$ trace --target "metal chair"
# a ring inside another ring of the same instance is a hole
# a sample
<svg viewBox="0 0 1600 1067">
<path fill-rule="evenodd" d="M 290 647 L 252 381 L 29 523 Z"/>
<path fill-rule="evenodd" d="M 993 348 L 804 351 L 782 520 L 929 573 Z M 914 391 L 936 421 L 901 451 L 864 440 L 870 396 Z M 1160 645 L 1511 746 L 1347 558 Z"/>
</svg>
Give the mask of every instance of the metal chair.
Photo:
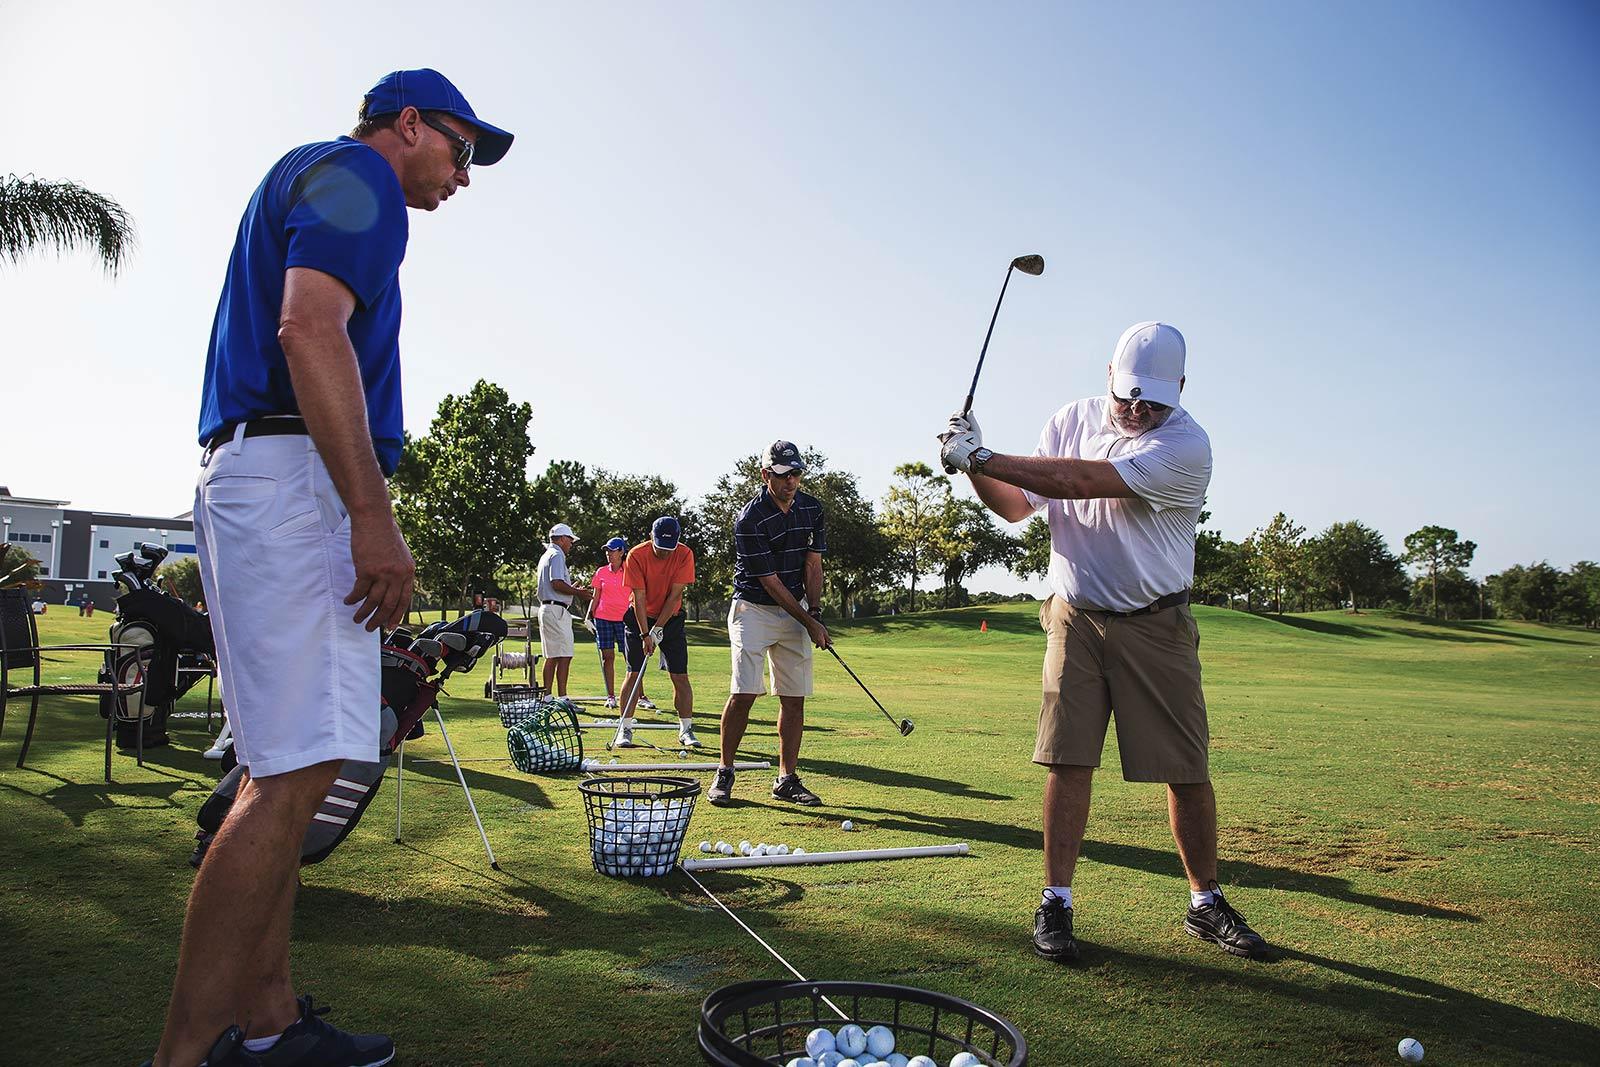
<svg viewBox="0 0 1600 1067">
<path fill-rule="evenodd" d="M 16 766 L 23 767 L 34 732 L 41 696 L 87 696 L 110 697 L 114 709 L 125 709 L 127 694 L 141 691 L 146 686 L 147 672 L 139 671 L 135 679 L 128 681 L 116 679 L 115 668 L 119 652 L 134 650 L 134 646 L 114 644 L 65 644 L 44 646 L 39 644 L 36 623 L 24 589 L 0 589 L 0 730 L 3 730 L 5 707 L 12 698 L 31 697 L 29 719 Z M 109 682 L 45 684 L 42 679 L 43 652 L 97 651 L 104 656 L 105 668 L 102 676 L 113 679 Z M 105 776 L 107 782 L 111 782 L 111 750 L 112 734 L 117 716 L 113 714 L 107 720 Z M 12 672 L 31 669 L 31 683 L 13 684 Z M 142 766 L 142 718 L 139 731 L 140 761 Z"/>
</svg>

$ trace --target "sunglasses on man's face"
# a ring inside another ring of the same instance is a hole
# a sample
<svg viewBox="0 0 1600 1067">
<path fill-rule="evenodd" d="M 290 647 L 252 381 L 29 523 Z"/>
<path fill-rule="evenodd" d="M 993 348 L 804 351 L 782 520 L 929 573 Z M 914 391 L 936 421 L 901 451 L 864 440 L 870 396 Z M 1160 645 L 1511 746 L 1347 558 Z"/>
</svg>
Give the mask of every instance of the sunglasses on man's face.
<svg viewBox="0 0 1600 1067">
<path fill-rule="evenodd" d="M 1136 404 L 1144 404 L 1147 409 L 1158 414 L 1170 410 L 1170 406 L 1145 400 L 1119 397 L 1112 393 L 1112 400 L 1120 407 L 1126 407 Z"/>
<path fill-rule="evenodd" d="M 455 167 L 459 170 L 468 169 L 472 164 L 475 148 L 474 143 L 444 124 L 423 114 L 419 113 L 419 117 L 426 124 L 456 143 Z"/>
</svg>

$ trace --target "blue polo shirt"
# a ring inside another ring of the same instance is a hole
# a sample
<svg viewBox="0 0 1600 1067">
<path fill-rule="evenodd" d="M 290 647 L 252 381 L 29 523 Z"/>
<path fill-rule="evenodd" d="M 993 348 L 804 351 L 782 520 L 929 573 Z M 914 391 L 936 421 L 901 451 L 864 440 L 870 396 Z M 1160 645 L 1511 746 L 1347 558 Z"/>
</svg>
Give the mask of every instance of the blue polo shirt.
<svg viewBox="0 0 1600 1067">
<path fill-rule="evenodd" d="M 357 306 L 346 327 L 357 357 L 375 452 L 385 476 L 395 473 L 403 445 L 402 391 L 398 339 L 402 311 L 398 272 L 406 250 L 409 226 L 403 191 L 394 170 L 376 150 L 349 137 L 297 147 L 277 162 L 254 192 L 241 220 L 215 317 L 205 371 L 198 433 L 204 445 L 224 426 L 267 415 L 300 414 L 277 335 L 287 268 L 309 267 L 339 278 L 355 295 Z"/>
<path fill-rule="evenodd" d="M 788 511 L 781 510 L 773 500 L 769 491 L 763 486 L 762 493 L 743 508 L 734 524 L 735 554 L 734 597 L 750 602 L 771 605 L 776 603 L 759 581 L 760 576 L 775 574 L 788 591 L 798 600 L 804 597 L 804 565 L 807 552 L 826 553 L 824 510 L 817 498 L 799 491 Z"/>
</svg>

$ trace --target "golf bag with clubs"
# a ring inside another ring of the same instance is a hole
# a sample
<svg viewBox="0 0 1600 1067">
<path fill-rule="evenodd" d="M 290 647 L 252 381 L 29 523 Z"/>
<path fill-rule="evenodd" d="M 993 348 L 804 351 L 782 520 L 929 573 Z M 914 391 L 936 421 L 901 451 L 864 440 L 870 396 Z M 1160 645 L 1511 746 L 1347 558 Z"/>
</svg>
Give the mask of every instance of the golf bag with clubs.
<svg viewBox="0 0 1600 1067">
<path fill-rule="evenodd" d="M 376 712 L 380 717 L 380 760 L 372 761 L 346 760 L 333 785 L 314 815 L 302 843 L 301 865 L 315 864 L 324 860 L 355 827 L 381 786 L 390 755 L 403 738 L 419 736 L 422 717 L 434 707 L 445 680 L 453 673 L 471 670 L 480 656 L 506 636 L 507 625 L 500 615 L 478 609 L 456 620 L 432 624 L 413 637 L 403 626 L 388 634 L 381 647 L 381 700 Z M 246 768 L 236 764 L 226 773 L 198 813 L 197 845 L 189 862 L 198 869 L 237 796 Z"/>
<path fill-rule="evenodd" d="M 110 669 L 101 668 L 101 682 L 145 683 L 141 690 L 125 695 L 126 711 L 116 722 L 116 742 L 121 749 L 167 745 L 166 721 L 175 701 L 210 673 L 215 653 L 209 618 L 177 597 L 162 591 L 153 575 L 169 552 L 163 546 L 141 542 L 130 551 L 114 557 L 120 569 L 113 576 L 119 590 L 116 602 L 116 620 L 110 629 L 111 643 L 136 647 L 120 652 Z M 110 718 L 114 711 L 113 696 L 101 697 L 101 717 Z M 137 735 L 142 724 L 143 739 Z"/>
</svg>

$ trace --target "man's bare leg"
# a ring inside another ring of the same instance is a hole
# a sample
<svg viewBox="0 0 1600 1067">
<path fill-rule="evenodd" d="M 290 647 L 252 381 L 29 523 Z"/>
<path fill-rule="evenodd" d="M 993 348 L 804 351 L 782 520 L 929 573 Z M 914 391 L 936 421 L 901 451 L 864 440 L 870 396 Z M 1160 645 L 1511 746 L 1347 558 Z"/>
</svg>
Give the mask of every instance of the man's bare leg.
<svg viewBox="0 0 1600 1067">
<path fill-rule="evenodd" d="M 556 695 L 563 697 L 567 695 L 569 673 L 571 661 L 571 657 L 563 657 L 555 660 L 557 687 Z"/>
<path fill-rule="evenodd" d="M 253 1036 L 278 1033 L 297 1020 L 300 1015 L 288 974 L 288 938 L 301 845 L 309 821 L 336 776 L 341 762 L 330 761 L 263 779 L 246 778 L 225 823 L 208 850 L 189 900 L 171 1001 L 156 1062 L 157 1067 L 192 1067 L 205 1057 L 220 1033 L 235 1023 Z"/>
<path fill-rule="evenodd" d="M 557 660 L 547 657 L 544 660 L 542 670 L 542 686 L 546 692 L 553 692 L 552 685 L 555 675 Z"/>
<path fill-rule="evenodd" d="M 1044 792 L 1043 821 L 1046 885 L 1071 886 L 1088 819 L 1094 767 L 1055 765 L 1050 768 Z"/>
<path fill-rule="evenodd" d="M 1168 785 L 1169 819 L 1172 832 L 1192 890 L 1204 890 L 1217 880 L 1217 827 L 1215 795 L 1210 781 L 1202 783 Z"/>
<path fill-rule="evenodd" d="M 803 734 L 804 716 L 804 697 L 780 696 L 780 711 L 778 725 L 780 740 L 780 777 L 796 773 L 798 757 Z"/>
<path fill-rule="evenodd" d="M 730 695 L 722 714 L 720 726 L 720 754 L 722 767 L 731 767 L 735 761 L 737 752 L 748 724 L 749 713 L 759 694 L 735 693 Z"/>
<path fill-rule="evenodd" d="M 691 720 L 693 715 L 693 691 L 687 674 L 669 674 L 674 692 L 674 706 L 678 717 L 682 720 Z"/>
</svg>

